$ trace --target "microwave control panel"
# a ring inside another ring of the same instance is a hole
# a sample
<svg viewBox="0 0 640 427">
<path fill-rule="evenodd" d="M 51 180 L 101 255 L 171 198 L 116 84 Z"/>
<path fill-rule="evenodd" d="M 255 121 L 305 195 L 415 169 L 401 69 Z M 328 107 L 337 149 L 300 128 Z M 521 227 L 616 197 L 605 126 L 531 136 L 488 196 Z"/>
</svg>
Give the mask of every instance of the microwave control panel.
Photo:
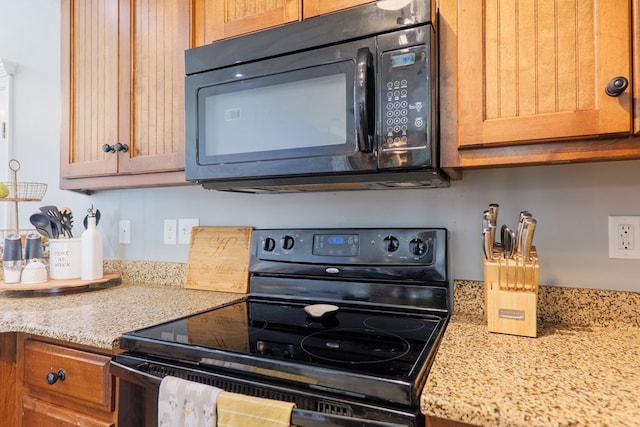
<svg viewBox="0 0 640 427">
<path fill-rule="evenodd" d="M 381 106 L 381 141 L 383 151 L 415 149 L 425 148 L 429 144 L 425 134 L 430 114 L 429 76 L 430 72 L 429 60 L 425 46 L 421 45 L 382 53 Z"/>
</svg>

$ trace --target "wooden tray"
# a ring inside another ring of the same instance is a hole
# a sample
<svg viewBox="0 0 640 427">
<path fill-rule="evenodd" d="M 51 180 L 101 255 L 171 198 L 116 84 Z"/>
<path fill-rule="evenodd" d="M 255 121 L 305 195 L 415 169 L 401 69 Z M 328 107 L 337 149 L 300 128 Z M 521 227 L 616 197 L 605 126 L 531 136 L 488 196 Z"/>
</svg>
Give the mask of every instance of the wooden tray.
<svg viewBox="0 0 640 427">
<path fill-rule="evenodd" d="M 56 293 L 81 290 L 89 287 L 92 285 L 107 283 L 113 280 L 118 280 L 122 277 L 120 272 L 112 272 L 110 273 L 105 273 L 103 278 L 94 280 L 68 279 L 61 279 L 57 280 L 51 279 L 46 282 L 35 284 L 25 284 L 19 283 L 5 284 L 3 280 L 0 283 L 0 291 L 31 291 L 45 293 Z"/>
</svg>

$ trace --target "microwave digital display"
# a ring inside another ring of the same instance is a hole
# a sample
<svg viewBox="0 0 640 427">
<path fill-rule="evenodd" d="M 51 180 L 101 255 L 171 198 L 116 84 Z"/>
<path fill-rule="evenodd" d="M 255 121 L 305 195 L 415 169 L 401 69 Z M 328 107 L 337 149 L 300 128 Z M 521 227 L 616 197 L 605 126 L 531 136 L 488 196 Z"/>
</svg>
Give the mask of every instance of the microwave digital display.
<svg viewBox="0 0 640 427">
<path fill-rule="evenodd" d="M 400 54 L 391 56 L 391 64 L 392 68 L 404 66 L 411 65 L 415 63 L 415 52 Z"/>
</svg>

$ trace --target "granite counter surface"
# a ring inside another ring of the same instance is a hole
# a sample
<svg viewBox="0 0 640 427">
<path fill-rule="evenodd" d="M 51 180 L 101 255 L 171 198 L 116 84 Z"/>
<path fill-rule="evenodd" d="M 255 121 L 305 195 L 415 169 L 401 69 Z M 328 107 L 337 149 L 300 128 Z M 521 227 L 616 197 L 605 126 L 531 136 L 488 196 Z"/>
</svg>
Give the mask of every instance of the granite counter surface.
<svg viewBox="0 0 640 427">
<path fill-rule="evenodd" d="M 109 350 L 118 349 L 120 335 L 125 332 L 225 305 L 244 298 L 243 294 L 217 292 L 186 289 L 178 286 L 152 285 L 125 279 L 121 284 L 100 289 L 72 294 L 46 295 L 29 294 L 21 292 L 0 292 L 0 332 L 23 332 Z"/>
<path fill-rule="evenodd" d="M 619 301 L 604 313 L 598 309 L 599 301 L 591 302 L 591 294 L 580 305 L 579 300 L 592 291 L 578 291 L 553 289 L 541 290 L 537 338 L 531 338 L 489 333 L 481 311 L 469 309 L 469 304 L 482 304 L 473 298 L 467 300 L 469 290 L 481 293 L 482 285 L 458 284 L 464 288 L 437 354 L 422 395 L 421 408 L 426 415 L 482 426 L 640 426 L 640 361 L 639 294 L 621 293 L 616 299 L 609 294 L 609 301 Z M 557 322 L 557 313 L 564 313 L 564 322 Z"/>
</svg>

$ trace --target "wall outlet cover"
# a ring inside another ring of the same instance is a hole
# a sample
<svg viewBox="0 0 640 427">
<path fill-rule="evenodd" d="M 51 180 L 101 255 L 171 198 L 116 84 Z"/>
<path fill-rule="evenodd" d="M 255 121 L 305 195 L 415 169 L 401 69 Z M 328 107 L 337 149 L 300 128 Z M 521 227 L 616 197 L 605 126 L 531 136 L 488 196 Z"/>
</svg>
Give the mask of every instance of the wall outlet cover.
<svg viewBox="0 0 640 427">
<path fill-rule="evenodd" d="M 640 216 L 608 216 L 608 223 L 609 258 L 624 259 L 640 259 Z"/>
</svg>

